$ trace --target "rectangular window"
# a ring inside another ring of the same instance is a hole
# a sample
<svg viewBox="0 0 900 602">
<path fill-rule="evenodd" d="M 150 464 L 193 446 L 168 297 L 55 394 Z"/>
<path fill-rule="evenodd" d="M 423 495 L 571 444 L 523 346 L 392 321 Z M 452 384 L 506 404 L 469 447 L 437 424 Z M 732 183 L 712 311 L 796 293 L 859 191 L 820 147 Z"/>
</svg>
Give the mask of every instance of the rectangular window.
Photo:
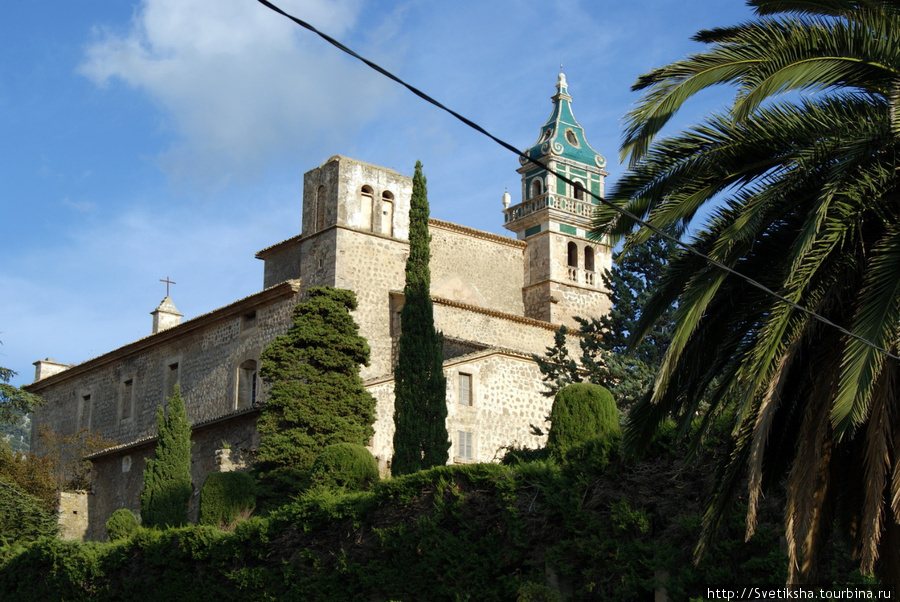
<svg viewBox="0 0 900 602">
<path fill-rule="evenodd" d="M 257 362 L 254 360 L 247 360 L 240 365 L 238 369 L 237 408 L 246 408 L 256 403 L 257 399 Z"/>
<path fill-rule="evenodd" d="M 257 328 L 257 311 L 253 311 L 246 314 L 242 317 L 241 328 L 241 332 L 244 333 L 256 330 Z"/>
<path fill-rule="evenodd" d="M 90 428 L 90 424 L 91 394 L 86 394 L 81 396 L 78 402 L 76 421 L 76 430 L 79 430 L 85 427 Z"/>
<path fill-rule="evenodd" d="M 166 371 L 166 376 L 165 399 L 167 400 L 174 395 L 175 385 L 180 382 L 179 365 L 177 362 L 169 364 Z"/>
<path fill-rule="evenodd" d="M 460 405 L 470 406 L 473 405 L 472 400 L 472 378 L 471 374 L 459 373 L 459 385 L 458 392 L 459 390 L 458 399 Z"/>
<path fill-rule="evenodd" d="M 473 436 L 473 432 L 462 431 L 458 431 L 457 450 L 457 457 L 464 460 L 470 460 L 474 458 Z"/>
<path fill-rule="evenodd" d="M 121 416 L 122 420 L 130 419 L 132 416 L 133 403 L 134 387 L 134 379 L 129 379 L 123 382 L 122 390 L 121 409 Z"/>
</svg>

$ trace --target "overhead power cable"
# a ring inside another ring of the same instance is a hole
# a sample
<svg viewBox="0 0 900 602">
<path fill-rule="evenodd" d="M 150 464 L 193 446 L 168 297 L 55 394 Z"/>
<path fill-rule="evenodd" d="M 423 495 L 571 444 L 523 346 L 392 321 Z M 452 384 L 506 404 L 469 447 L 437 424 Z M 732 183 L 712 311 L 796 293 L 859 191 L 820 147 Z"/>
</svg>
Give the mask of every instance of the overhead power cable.
<svg viewBox="0 0 900 602">
<path fill-rule="evenodd" d="M 900 355 L 897 355 L 819 314 L 786 298 L 763 284 L 710 257 L 688 244 L 645 221 L 629 211 L 610 202 L 589 191 L 585 191 L 594 199 L 661 237 L 671 242 L 712 265 L 744 281 L 754 287 L 797 310 L 876 350 L 893 359 L 900 360 Z M 337 40 L 320 31 L 307 22 L 287 13 L 267 0 L 256 0 L 261 4 L 310 31 L 342 51 L 359 60 L 377 72 L 394 81 L 425 101 L 448 113 L 469 127 L 477 131 L 528 162 L 549 173 L 548 167 L 541 162 L 525 154 L 517 148 L 492 134 L 482 127 L 460 114 L 373 62 L 360 55 Z M 574 187 L 576 182 L 563 175 L 553 174 L 559 179 Z"/>
</svg>

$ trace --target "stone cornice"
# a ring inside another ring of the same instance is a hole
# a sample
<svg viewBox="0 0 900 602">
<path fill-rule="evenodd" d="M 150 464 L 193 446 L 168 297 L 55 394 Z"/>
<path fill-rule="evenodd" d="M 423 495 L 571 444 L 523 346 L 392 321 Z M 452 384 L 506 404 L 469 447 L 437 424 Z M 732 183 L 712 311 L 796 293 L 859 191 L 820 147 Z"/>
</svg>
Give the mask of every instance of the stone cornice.
<svg viewBox="0 0 900 602">
<path fill-rule="evenodd" d="M 492 346 L 466 354 L 458 356 L 446 360 L 441 364 L 445 367 L 451 367 L 455 365 L 471 362 L 495 355 L 503 355 L 518 360 L 534 363 L 534 359 L 528 354 L 509 348 L 496 346 Z M 387 374 L 368 379 L 363 383 L 364 387 L 372 387 L 394 381 L 394 374 Z"/>
<path fill-rule="evenodd" d="M 560 326 L 547 322 L 535 319 L 481 307 L 448 299 L 432 295 L 431 298 L 433 303 L 450 307 L 454 307 L 460 309 L 523 324 L 539 327 L 548 330 L 555 331 L 559 330 Z M 388 294 L 401 298 L 405 297 L 403 291 L 397 290 L 391 290 Z"/>
<path fill-rule="evenodd" d="M 85 457 L 84 459 L 92 461 L 101 457 L 126 451 L 148 445 L 156 441 L 158 436 L 148 436 L 130 442 L 115 445 Z M 200 430 L 218 423 L 239 417 L 260 412 L 261 405 L 232 411 L 225 414 L 201 421 L 190 426 L 190 431 Z"/>
<path fill-rule="evenodd" d="M 560 327 L 551 323 L 504 312 L 489 309 L 438 297 L 432 296 L 433 303 L 446 306 L 482 314 L 501 319 L 522 324 L 533 326 L 553 331 L 557 331 Z"/>
<path fill-rule="evenodd" d="M 173 327 L 137 340 L 124 346 L 23 387 L 27 391 L 38 394 L 42 390 L 101 367 L 117 362 L 128 356 L 166 343 L 213 324 L 240 316 L 251 310 L 294 295 L 300 292 L 300 280 L 289 280 L 182 323 Z"/>
<path fill-rule="evenodd" d="M 433 218 L 429 218 L 429 226 L 438 228 L 497 243 L 504 244 L 511 247 L 521 249 L 527 248 L 527 244 L 523 241 L 492 233 Z"/>
</svg>

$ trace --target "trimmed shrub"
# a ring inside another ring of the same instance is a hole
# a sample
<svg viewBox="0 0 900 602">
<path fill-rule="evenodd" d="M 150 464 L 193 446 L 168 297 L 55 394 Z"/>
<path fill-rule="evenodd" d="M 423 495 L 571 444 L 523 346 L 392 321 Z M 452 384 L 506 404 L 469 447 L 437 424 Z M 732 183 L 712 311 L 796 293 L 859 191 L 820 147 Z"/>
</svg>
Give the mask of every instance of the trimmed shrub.
<svg viewBox="0 0 900 602">
<path fill-rule="evenodd" d="M 549 419 L 551 423 L 547 444 L 548 449 L 552 455 L 563 458 L 569 449 L 590 440 L 597 439 L 608 441 L 620 437 L 620 429 L 618 411 L 612 396 L 608 390 L 598 385 L 587 383 L 576 383 L 564 387 L 558 392 L 554 401 Z"/>
<path fill-rule="evenodd" d="M 113 512 L 106 523 L 106 528 L 109 541 L 115 541 L 131 537 L 139 529 L 139 523 L 137 517 L 128 509 L 121 508 Z"/>
<path fill-rule="evenodd" d="M 57 516 L 43 507 L 41 501 L 24 491 L 17 485 L 4 479 L 0 478 L 0 544 L 8 544 L 14 542 L 23 543 L 35 540 L 44 536 L 55 536 L 58 531 Z"/>
<path fill-rule="evenodd" d="M 337 443 L 325 447 L 316 459 L 311 471 L 310 478 L 312 486 L 321 486 L 331 488 L 343 488 L 351 490 L 361 490 L 366 489 L 379 480 L 377 461 L 371 453 L 364 447 L 360 445 L 347 443 Z"/>
<path fill-rule="evenodd" d="M 247 472 L 236 472 L 218 472 L 210 473 L 205 480 L 200 493 L 200 499 L 198 523 L 202 525 L 208 525 L 221 528 L 231 528 L 242 515 L 247 515 L 256 508 L 256 484 L 254 480 Z"/>
</svg>

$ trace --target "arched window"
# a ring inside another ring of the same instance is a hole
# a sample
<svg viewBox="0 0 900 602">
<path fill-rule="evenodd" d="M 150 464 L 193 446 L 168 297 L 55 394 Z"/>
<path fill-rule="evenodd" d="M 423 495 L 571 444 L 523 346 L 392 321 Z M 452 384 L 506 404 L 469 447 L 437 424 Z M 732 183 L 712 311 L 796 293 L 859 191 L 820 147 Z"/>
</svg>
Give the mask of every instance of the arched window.
<svg viewBox="0 0 900 602">
<path fill-rule="evenodd" d="M 589 272 L 595 272 L 594 252 L 593 247 L 587 246 L 584 251 L 584 269 Z"/>
<path fill-rule="evenodd" d="M 575 242 L 569 242 L 567 247 L 568 253 L 568 266 L 576 268 L 578 267 L 578 248 Z"/>
<path fill-rule="evenodd" d="M 316 193 L 315 214 L 315 232 L 318 232 L 324 229 L 325 223 L 325 186 L 319 186 Z"/>
<path fill-rule="evenodd" d="M 539 196 L 543 193 L 543 181 L 539 178 L 535 178 L 531 184 L 531 198 L 535 198 Z"/>
<path fill-rule="evenodd" d="M 366 185 L 361 188 L 361 214 L 360 227 L 373 232 L 373 218 L 374 196 L 374 191 L 371 186 Z"/>
<path fill-rule="evenodd" d="M 394 195 L 389 191 L 384 191 L 382 195 L 381 206 L 381 212 L 380 233 L 389 236 L 393 235 L 392 227 L 393 217 L 393 207 Z"/>
<path fill-rule="evenodd" d="M 585 196 L 585 190 L 581 182 L 576 181 L 574 188 L 574 198 L 577 200 L 584 200 Z"/>
<path fill-rule="evenodd" d="M 238 372 L 237 395 L 237 409 L 251 407 L 257 400 L 257 362 L 254 360 L 247 360 L 239 366 Z"/>
</svg>

